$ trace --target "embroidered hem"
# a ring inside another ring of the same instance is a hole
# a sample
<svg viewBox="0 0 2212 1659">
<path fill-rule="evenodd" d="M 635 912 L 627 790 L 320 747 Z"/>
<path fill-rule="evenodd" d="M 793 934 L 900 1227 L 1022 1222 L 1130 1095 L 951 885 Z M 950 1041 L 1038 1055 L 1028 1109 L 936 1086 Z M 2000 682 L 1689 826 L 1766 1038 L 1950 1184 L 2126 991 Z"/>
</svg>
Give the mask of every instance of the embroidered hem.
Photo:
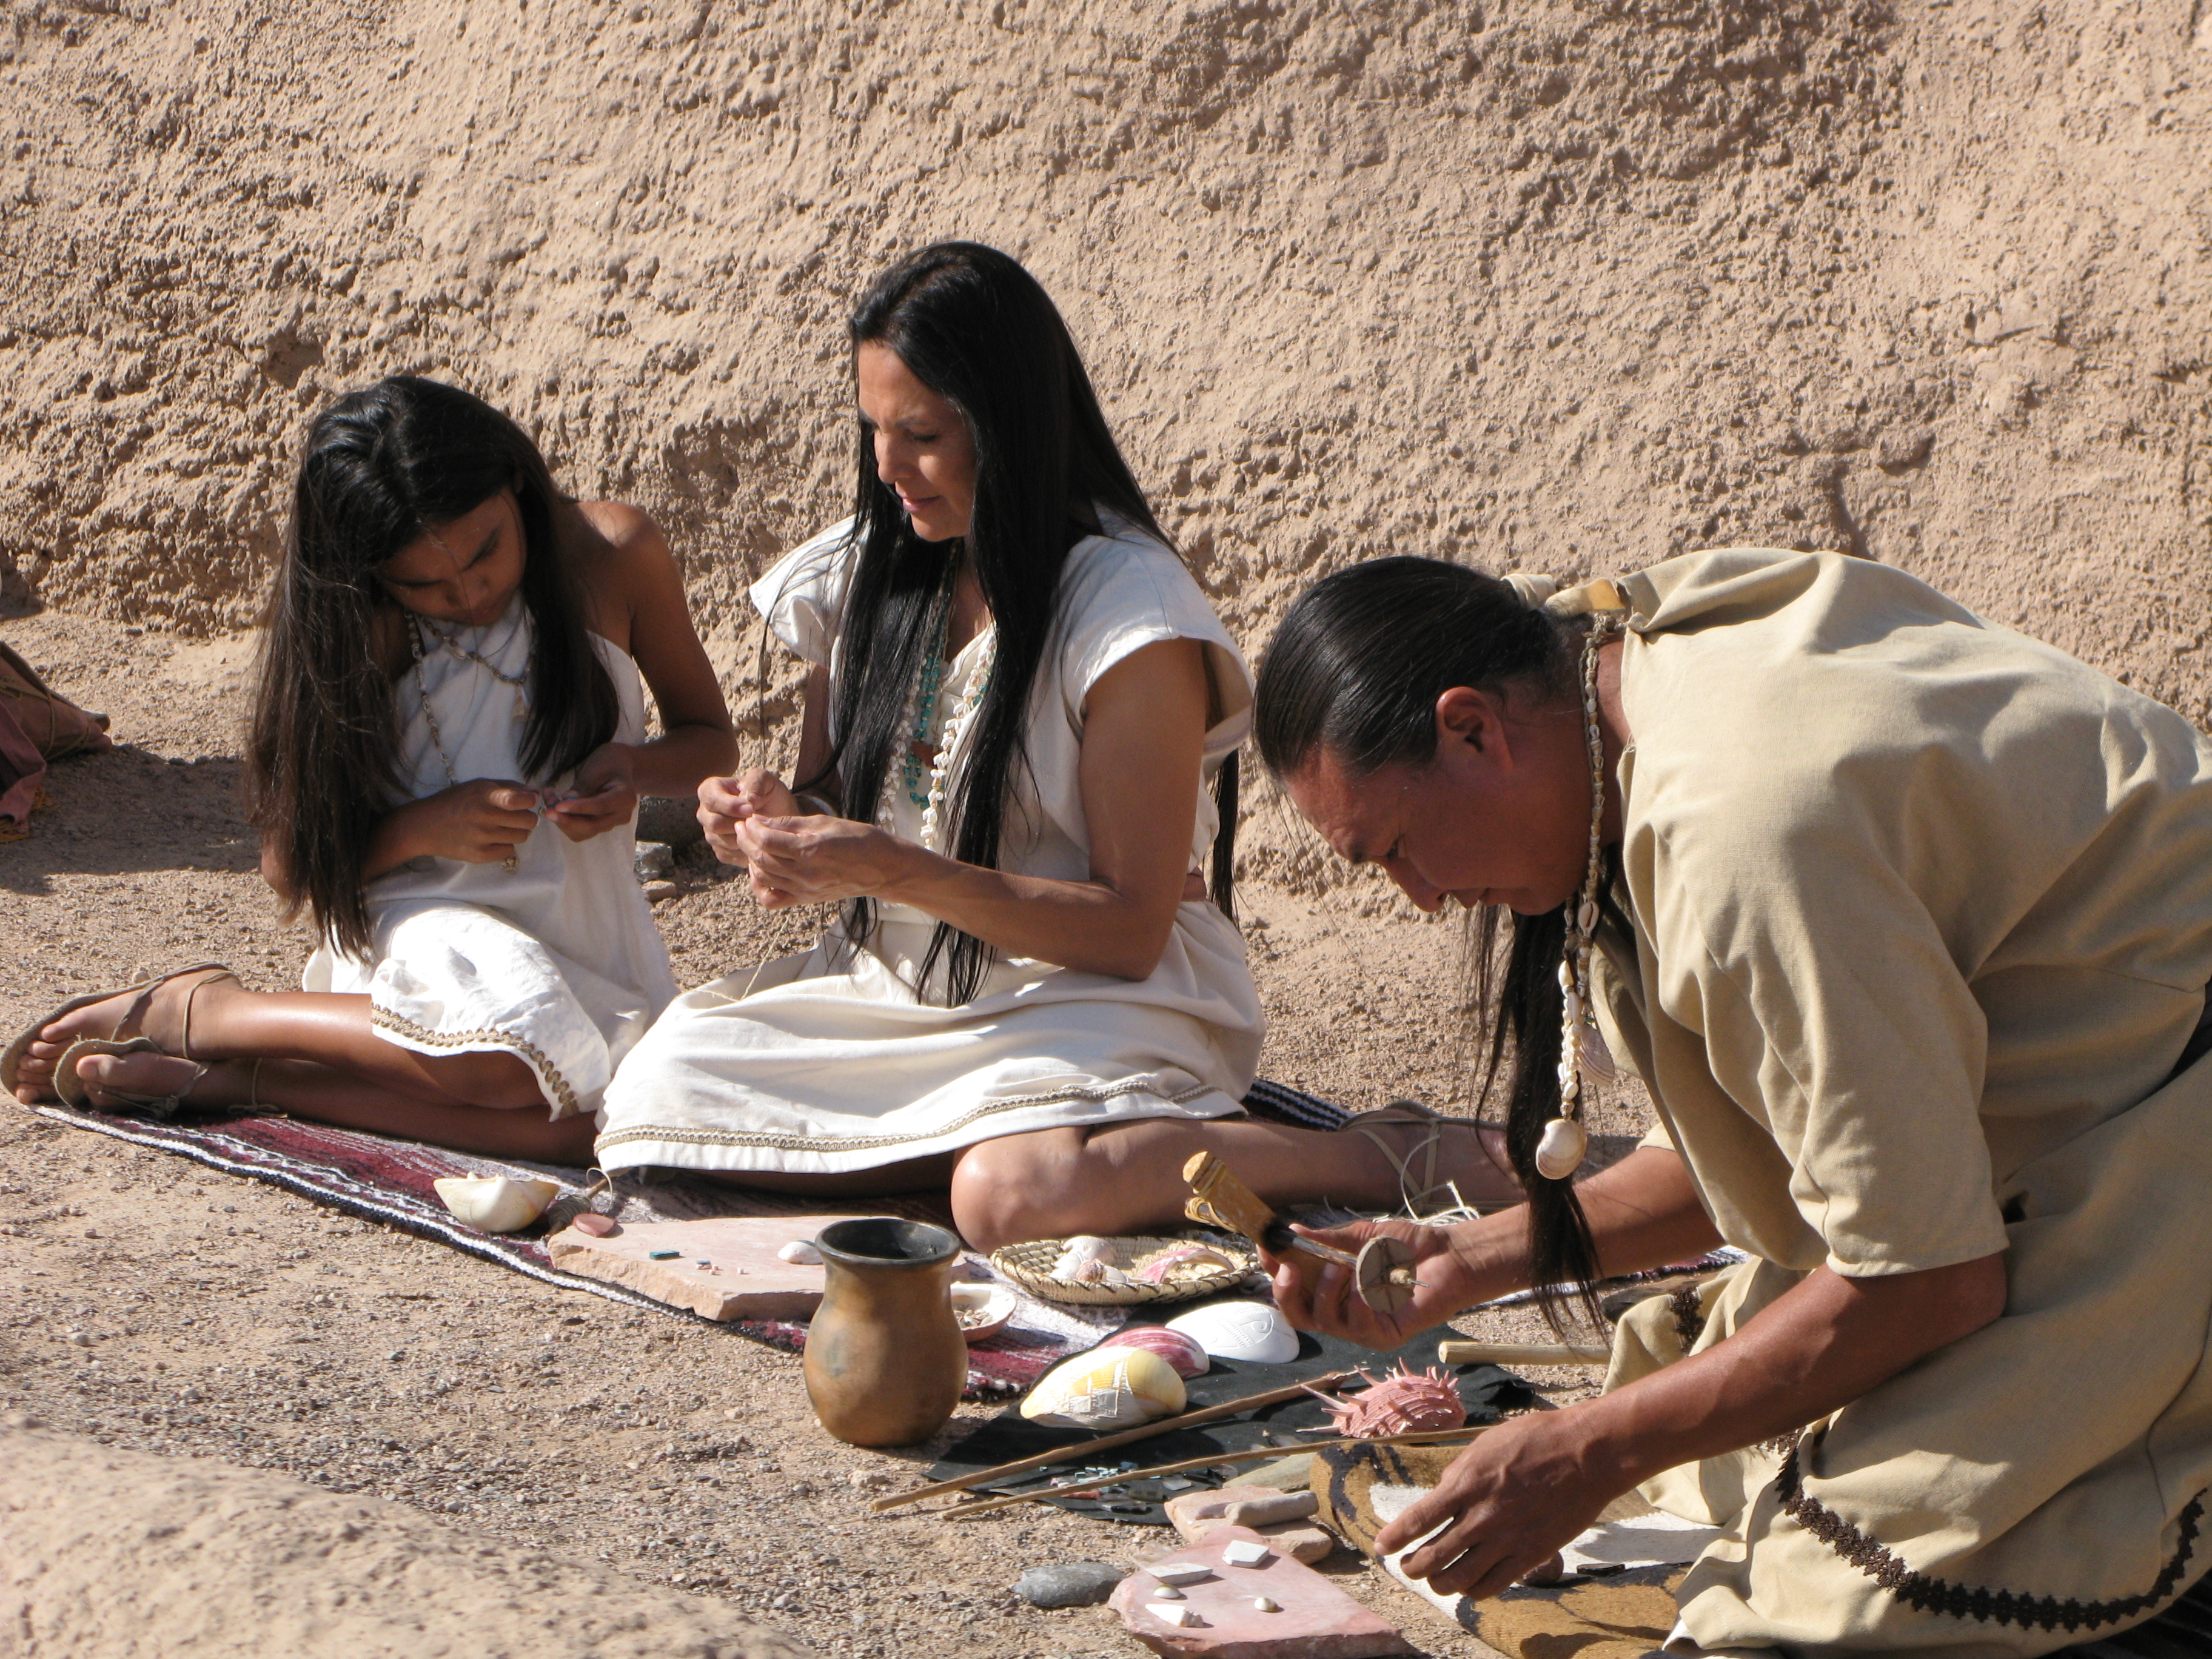
<svg viewBox="0 0 2212 1659">
<path fill-rule="evenodd" d="M 2201 1493 L 2186 1505 L 2179 1516 L 2179 1539 L 2174 1553 L 2148 1590 L 2132 1596 L 2089 1601 L 1972 1588 L 1910 1569 L 1894 1553 L 1803 1492 L 1798 1450 L 1793 1447 L 1776 1479 L 1783 1510 L 1839 1556 L 1915 1609 L 1990 1623 L 2073 1632 L 2145 1617 L 2175 1592 L 2192 1554 L 2205 1495 Z"/>
<path fill-rule="evenodd" d="M 448 1049 L 498 1048 L 512 1052 L 527 1063 L 551 1102 L 554 1120 L 577 1114 L 579 1108 L 574 1091 L 562 1073 L 538 1047 L 523 1038 L 495 1029 L 450 1033 L 439 1032 L 372 1003 L 372 1026 L 400 1033 L 411 1040 L 435 1048 Z"/>
</svg>

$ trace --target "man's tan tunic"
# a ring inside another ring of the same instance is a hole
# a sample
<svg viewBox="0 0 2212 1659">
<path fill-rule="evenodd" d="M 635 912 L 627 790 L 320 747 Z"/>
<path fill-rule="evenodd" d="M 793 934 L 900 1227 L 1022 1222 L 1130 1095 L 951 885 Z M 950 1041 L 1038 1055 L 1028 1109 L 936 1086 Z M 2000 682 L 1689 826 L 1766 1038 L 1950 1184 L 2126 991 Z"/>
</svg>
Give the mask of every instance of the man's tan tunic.
<svg viewBox="0 0 2212 1659">
<path fill-rule="evenodd" d="M 2147 1618 L 2201 1574 L 2208 1559 L 2194 1536 L 2212 1468 L 2212 1062 L 2166 1081 L 2203 1012 L 2212 968 L 2212 746 L 2181 717 L 2045 646 L 1982 621 L 1902 572 L 1835 555 L 1733 550 L 1686 555 L 1621 581 L 1634 613 L 1620 672 L 1628 726 L 1620 897 L 1636 937 L 1607 929 L 1599 1000 L 1615 1047 L 1640 1073 L 1724 1237 L 1759 1259 L 1709 1287 L 1698 1310 L 1649 1303 L 1623 1327 L 1611 1387 L 1711 1344 L 1821 1265 L 1851 1277 L 1917 1272 L 2007 1251 L 2007 1312 L 1809 1430 L 1793 1458 L 1756 1451 L 1669 1472 L 1645 1490 L 1661 1506 L 1727 1528 L 1683 1586 L 1684 1632 L 1704 1646 L 1778 1646 L 1810 1654 L 1916 1648 L 1954 1656 L 2038 1654 Z"/>
</svg>

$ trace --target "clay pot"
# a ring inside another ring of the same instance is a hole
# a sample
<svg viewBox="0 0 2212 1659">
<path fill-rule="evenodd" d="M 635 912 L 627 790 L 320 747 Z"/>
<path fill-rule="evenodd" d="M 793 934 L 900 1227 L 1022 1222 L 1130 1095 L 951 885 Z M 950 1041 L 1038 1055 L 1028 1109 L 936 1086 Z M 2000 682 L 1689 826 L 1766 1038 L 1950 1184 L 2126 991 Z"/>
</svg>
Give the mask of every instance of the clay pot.
<svg viewBox="0 0 2212 1659">
<path fill-rule="evenodd" d="M 891 1218 L 856 1218 L 823 1226 L 814 1240 L 824 1261 L 826 1281 L 823 1300 L 809 1327 L 803 1362 L 809 1396 L 823 1427 L 847 1443 L 871 1447 L 904 1445 L 926 1440 L 951 1418 L 967 1375 L 967 1346 L 951 1304 L 950 1283 L 961 1249 L 956 1236 L 934 1225 Z"/>
</svg>

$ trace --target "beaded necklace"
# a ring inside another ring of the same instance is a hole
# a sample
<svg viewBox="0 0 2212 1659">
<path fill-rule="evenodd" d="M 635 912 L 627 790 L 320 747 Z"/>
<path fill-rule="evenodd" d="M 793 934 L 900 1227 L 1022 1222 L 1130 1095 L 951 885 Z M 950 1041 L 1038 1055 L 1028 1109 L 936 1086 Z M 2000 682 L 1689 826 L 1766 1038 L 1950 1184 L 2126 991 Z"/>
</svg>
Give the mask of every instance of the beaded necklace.
<svg viewBox="0 0 2212 1659">
<path fill-rule="evenodd" d="M 1594 1018 L 1589 971 L 1589 954 L 1599 919 L 1597 898 L 1603 868 L 1601 841 L 1606 780 L 1596 686 L 1601 645 L 1625 628 L 1626 617 L 1619 613 L 1593 614 L 1583 647 L 1582 682 L 1583 726 L 1592 794 L 1585 876 L 1576 903 L 1568 915 L 1565 949 L 1559 975 L 1564 1001 L 1561 1053 L 1558 1068 L 1561 1114 L 1546 1125 L 1534 1157 L 1539 1173 L 1549 1180 L 1566 1180 L 1582 1164 L 1587 1148 L 1587 1132 L 1579 1119 L 1583 1073 L 1600 1082 L 1615 1076 L 1615 1065 Z"/>
<path fill-rule="evenodd" d="M 528 708 L 526 675 L 511 675 L 501 670 L 486 656 L 459 643 L 458 638 L 417 616 L 414 620 L 419 629 L 426 629 L 447 651 L 459 659 L 482 667 L 501 683 L 511 688 L 515 692 L 515 716 L 519 720 L 526 718 Z M 516 625 L 519 629 L 523 623 L 519 617 Z"/>
<path fill-rule="evenodd" d="M 902 723 L 909 734 L 901 760 L 901 782 L 915 807 L 927 809 L 929 799 L 928 787 L 921 768 L 921 756 L 928 750 L 945 666 L 944 648 L 951 625 L 949 606 L 943 631 L 933 631 L 915 680 L 908 689 Z"/>
<path fill-rule="evenodd" d="M 920 832 L 920 843 L 929 851 L 942 851 L 938 843 L 941 814 L 954 755 L 980 707 L 995 666 L 996 630 L 994 623 L 981 633 L 981 659 L 954 708 L 932 766 Z"/>
<path fill-rule="evenodd" d="M 434 752 L 439 759 L 449 788 L 459 785 L 457 769 L 446 746 L 422 672 L 422 663 L 427 654 L 421 635 L 425 625 L 420 617 L 410 617 L 416 626 L 411 636 L 414 647 L 411 666 L 424 719 Z M 432 629 L 432 632 L 463 658 L 480 665 L 502 683 L 517 688 L 516 719 L 525 718 L 528 708 L 520 690 L 523 680 L 505 674 L 477 653 L 456 646 L 451 638 Z M 501 860 L 502 871 L 512 875 L 519 870 L 519 854 L 512 850 Z"/>
</svg>

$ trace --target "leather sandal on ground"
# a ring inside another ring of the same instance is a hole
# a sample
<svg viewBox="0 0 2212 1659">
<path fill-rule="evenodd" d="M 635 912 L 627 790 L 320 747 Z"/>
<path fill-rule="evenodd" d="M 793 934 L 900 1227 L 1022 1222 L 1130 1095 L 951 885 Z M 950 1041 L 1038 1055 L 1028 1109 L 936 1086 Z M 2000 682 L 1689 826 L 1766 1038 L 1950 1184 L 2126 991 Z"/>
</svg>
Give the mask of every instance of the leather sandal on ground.
<svg viewBox="0 0 2212 1659">
<path fill-rule="evenodd" d="M 129 986 L 95 992 L 72 998 L 23 1028 L 0 1058 L 0 1085 L 12 1095 L 16 1089 L 22 1055 L 50 1024 L 81 1008 L 120 995 L 135 994 L 106 1039 L 84 1038 L 70 1044 L 56 1061 L 52 1089 L 58 1097 L 78 1109 L 91 1109 L 87 1085 L 76 1073 L 76 1061 L 100 1054 L 164 1052 L 143 1036 L 125 1038 L 123 1032 L 134 1020 L 142 1019 L 154 991 L 171 980 L 194 972 L 208 975 L 187 994 L 184 1023 L 184 1058 L 190 1058 L 190 1020 L 192 1000 L 200 986 L 223 977 L 237 977 L 225 964 L 210 962 L 178 969 Z M 149 1112 L 174 1111 L 183 1093 L 140 1099 L 118 1091 L 105 1091 Z M 185 1089 L 206 1073 L 203 1065 Z"/>
<path fill-rule="evenodd" d="M 1418 1218 L 1442 1210 L 1466 1206 L 1453 1182 L 1437 1181 L 1439 1146 L 1447 1129 L 1477 1131 L 1482 1127 L 1476 1120 L 1449 1116 L 1411 1100 L 1400 1100 L 1368 1112 L 1354 1115 L 1339 1131 L 1358 1132 L 1381 1150 L 1397 1174 L 1405 1213 Z M 1402 1154 L 1396 1148 L 1404 1139 L 1375 1133 L 1381 1127 L 1425 1126 L 1427 1133 L 1416 1138 Z M 1416 1158 L 1420 1161 L 1418 1176 L 1414 1169 Z"/>
</svg>

